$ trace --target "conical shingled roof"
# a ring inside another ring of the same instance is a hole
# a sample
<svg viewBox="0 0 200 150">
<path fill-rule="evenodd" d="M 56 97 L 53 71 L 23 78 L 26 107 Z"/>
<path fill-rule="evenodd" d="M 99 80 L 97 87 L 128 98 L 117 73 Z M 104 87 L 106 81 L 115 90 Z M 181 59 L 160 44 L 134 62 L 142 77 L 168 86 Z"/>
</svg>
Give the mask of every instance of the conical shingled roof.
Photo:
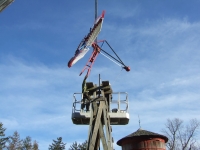
<svg viewBox="0 0 200 150">
<path fill-rule="evenodd" d="M 135 132 L 134 132 L 131 134 L 121 139 L 116 143 L 121 146 L 122 141 L 129 138 L 146 137 L 151 138 L 161 138 L 165 140 L 166 143 L 168 140 L 168 138 L 166 136 L 156 133 L 145 130 L 144 130 L 140 128 L 141 129 L 139 129 Z"/>
</svg>

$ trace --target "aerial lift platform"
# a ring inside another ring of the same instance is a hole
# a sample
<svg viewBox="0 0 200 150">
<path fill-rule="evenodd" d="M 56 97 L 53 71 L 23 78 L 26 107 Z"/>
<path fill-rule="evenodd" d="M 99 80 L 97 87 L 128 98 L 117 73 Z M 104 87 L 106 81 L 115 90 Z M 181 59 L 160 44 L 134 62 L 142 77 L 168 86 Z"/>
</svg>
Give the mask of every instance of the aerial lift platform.
<svg viewBox="0 0 200 150">
<path fill-rule="evenodd" d="M 102 81 L 102 83 L 97 86 L 98 85 L 91 83 L 93 82 L 88 82 L 86 83 L 87 87 L 88 95 L 90 97 L 90 101 L 88 102 L 90 106 L 88 111 L 81 109 L 82 99 L 83 96 L 82 93 L 74 93 L 74 99 L 72 111 L 72 120 L 74 124 L 81 125 L 89 125 L 89 129 L 88 142 L 87 150 L 98 150 L 100 146 L 100 140 L 101 138 L 102 145 L 104 150 L 113 150 L 113 139 L 111 135 L 112 130 L 111 125 L 124 125 L 128 124 L 129 120 L 128 105 L 128 94 L 125 92 L 113 92 L 111 87 L 109 81 Z"/>
<path fill-rule="evenodd" d="M 109 81 L 102 81 L 102 84 L 100 85 L 101 91 L 104 91 L 105 98 L 107 99 L 108 107 L 109 105 L 108 112 L 108 113 L 110 117 L 110 124 L 113 125 L 124 125 L 128 124 L 129 120 L 128 105 L 128 93 L 124 92 L 113 92 L 110 84 Z M 81 125 L 89 125 L 91 115 L 90 111 L 83 110 L 81 110 L 82 96 L 83 98 L 82 93 L 74 93 L 73 97 L 74 97 L 73 105 L 72 110 L 72 120 L 74 124 Z M 96 98 L 99 92 L 99 87 L 91 82 L 88 82 L 86 83 L 89 96 L 94 99 L 95 98 Z M 90 106 L 90 110 L 91 110 L 91 104 Z"/>
</svg>

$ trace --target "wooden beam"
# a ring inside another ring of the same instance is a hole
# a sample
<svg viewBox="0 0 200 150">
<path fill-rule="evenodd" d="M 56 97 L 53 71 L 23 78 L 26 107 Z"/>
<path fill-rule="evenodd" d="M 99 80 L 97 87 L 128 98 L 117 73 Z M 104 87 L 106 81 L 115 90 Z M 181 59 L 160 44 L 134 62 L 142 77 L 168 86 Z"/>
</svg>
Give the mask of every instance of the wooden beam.
<svg viewBox="0 0 200 150">
<path fill-rule="evenodd" d="M 88 89 L 89 93 L 93 92 L 93 98 L 91 101 L 91 110 L 90 125 L 89 130 L 88 145 L 87 150 L 98 150 L 98 149 L 100 146 L 100 140 L 101 138 L 102 145 L 104 150 L 111 150 L 113 149 L 112 142 L 111 130 L 110 123 L 110 118 L 108 113 L 109 101 L 106 99 L 112 91 L 111 86 L 110 88 L 109 82 L 106 81 L 101 83 L 103 84 L 100 86 L 101 90 L 101 97 L 98 97 L 99 87 L 95 86 L 97 85 L 92 86 L 92 84 L 88 84 L 90 88 Z M 108 95 L 105 94 L 107 93 Z M 105 134 L 106 131 L 106 136 Z"/>
<path fill-rule="evenodd" d="M 97 117 L 98 118 L 96 118 L 94 127 L 92 136 L 89 147 L 89 150 L 94 150 L 95 144 L 97 139 L 96 139 L 99 127 L 99 126 L 101 119 L 102 111 L 102 107 L 101 102 L 98 110 Z M 96 106 L 97 107 L 97 105 L 95 105 L 95 101 L 94 104 L 94 110 Z"/>
</svg>

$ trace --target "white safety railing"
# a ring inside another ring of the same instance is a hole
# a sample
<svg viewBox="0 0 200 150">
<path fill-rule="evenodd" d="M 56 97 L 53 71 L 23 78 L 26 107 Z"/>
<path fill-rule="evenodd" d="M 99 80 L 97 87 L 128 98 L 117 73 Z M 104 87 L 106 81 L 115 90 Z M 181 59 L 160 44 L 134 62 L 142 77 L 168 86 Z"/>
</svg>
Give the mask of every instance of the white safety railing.
<svg viewBox="0 0 200 150">
<path fill-rule="evenodd" d="M 116 92 L 112 93 L 109 99 L 110 104 L 109 105 L 109 109 L 110 113 L 119 113 L 117 112 L 124 113 L 128 113 L 128 107 L 129 109 L 128 100 L 128 93 L 124 92 Z M 83 111 L 81 110 L 82 98 L 82 93 L 74 93 L 73 96 L 74 99 L 73 100 L 72 113 L 75 113 Z M 91 105 L 90 106 L 91 108 Z"/>
</svg>

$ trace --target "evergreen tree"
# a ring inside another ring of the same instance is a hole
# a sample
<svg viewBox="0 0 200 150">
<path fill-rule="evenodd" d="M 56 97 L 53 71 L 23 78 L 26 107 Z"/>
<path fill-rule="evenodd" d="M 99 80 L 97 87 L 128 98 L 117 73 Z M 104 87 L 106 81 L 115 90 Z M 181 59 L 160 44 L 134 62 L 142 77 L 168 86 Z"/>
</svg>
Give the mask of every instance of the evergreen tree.
<svg viewBox="0 0 200 150">
<path fill-rule="evenodd" d="M 32 150 L 32 143 L 31 138 L 32 137 L 28 136 L 22 141 L 23 143 L 23 150 Z"/>
<path fill-rule="evenodd" d="M 78 150 L 78 145 L 76 141 L 71 145 L 69 150 Z"/>
<path fill-rule="evenodd" d="M 87 143 L 88 145 L 87 140 L 81 144 L 79 144 L 79 149 L 82 150 L 86 150 L 87 148 Z"/>
<path fill-rule="evenodd" d="M 65 150 L 65 145 L 67 144 L 62 142 L 62 137 L 58 137 L 60 138 L 57 138 L 57 140 L 53 140 L 53 141 L 52 145 L 49 145 L 49 150 Z"/>
<path fill-rule="evenodd" d="M 87 148 L 87 140 L 81 144 L 78 144 L 76 141 L 71 145 L 69 150 L 86 150 Z"/>
<path fill-rule="evenodd" d="M 1 150 L 6 147 L 6 142 L 7 142 L 9 138 L 7 137 L 5 137 L 5 133 L 4 133 L 6 129 L 7 128 L 3 128 L 3 125 L 0 121 L 0 150 Z"/>
</svg>

